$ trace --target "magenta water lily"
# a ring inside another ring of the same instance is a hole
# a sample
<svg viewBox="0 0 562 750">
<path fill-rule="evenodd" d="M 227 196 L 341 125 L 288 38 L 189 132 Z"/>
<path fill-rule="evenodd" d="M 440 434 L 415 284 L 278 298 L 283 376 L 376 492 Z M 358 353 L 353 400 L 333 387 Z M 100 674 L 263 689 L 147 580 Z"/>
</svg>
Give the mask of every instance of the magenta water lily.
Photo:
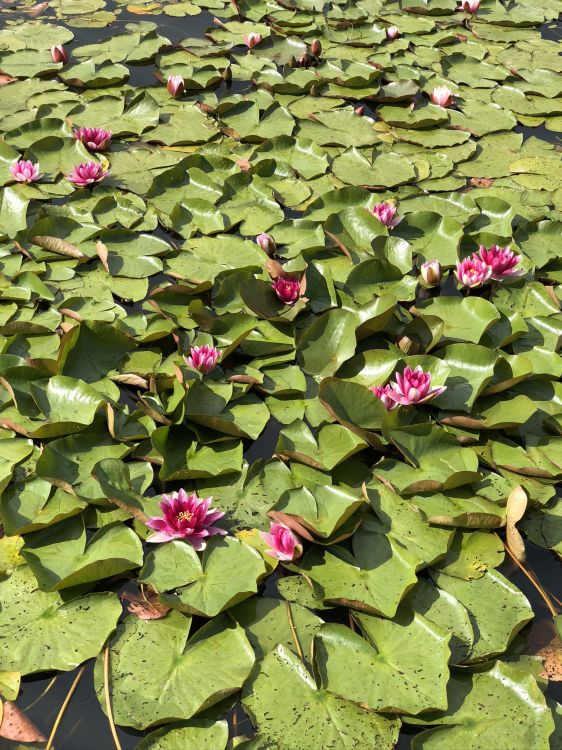
<svg viewBox="0 0 562 750">
<path fill-rule="evenodd" d="M 391 398 L 390 394 L 392 390 L 390 385 L 381 386 L 379 385 L 375 385 L 370 388 L 373 394 L 380 400 L 387 410 L 391 410 L 397 406 L 397 403 Z"/>
<path fill-rule="evenodd" d="M 78 140 L 91 152 L 98 152 L 105 151 L 108 147 L 111 141 L 112 133 L 100 127 L 81 127 L 74 131 L 74 137 Z"/>
<path fill-rule="evenodd" d="M 431 387 L 431 374 L 418 365 L 414 370 L 408 365 L 402 373 L 396 372 L 394 376 L 395 380 L 386 386 L 373 386 L 370 390 L 377 396 L 389 411 L 399 405 L 405 406 L 424 403 L 440 395 L 446 390 L 446 386 Z"/>
<path fill-rule="evenodd" d="M 497 245 L 493 245 L 488 249 L 481 245 L 478 252 L 474 257 L 477 257 L 491 268 L 491 278 L 494 280 L 501 280 L 507 277 L 522 275 L 523 270 L 515 268 L 521 262 L 521 256 L 516 254 L 508 247 L 501 248 Z"/>
<path fill-rule="evenodd" d="M 19 160 L 10 166 L 9 170 L 14 180 L 18 182 L 29 183 L 36 181 L 39 177 L 39 164 L 28 160 Z"/>
<path fill-rule="evenodd" d="M 203 347 L 195 346 L 191 348 L 190 354 L 186 359 L 188 365 L 192 368 L 204 374 L 208 373 L 215 368 L 220 358 L 220 353 L 214 346 L 204 345 Z"/>
<path fill-rule="evenodd" d="M 371 212 L 379 221 L 387 227 L 390 228 L 397 226 L 401 219 L 397 215 L 397 208 L 394 203 L 386 202 L 381 202 L 376 204 L 372 207 Z"/>
<path fill-rule="evenodd" d="M 301 296 L 300 289 L 300 280 L 290 277 L 280 276 L 273 281 L 271 286 L 279 299 L 286 304 L 291 305 L 295 303 Z"/>
<path fill-rule="evenodd" d="M 68 180 L 78 187 L 85 187 L 99 182 L 108 176 L 109 172 L 105 170 L 102 164 L 98 162 L 89 162 L 78 164 L 66 178 Z"/>
<path fill-rule="evenodd" d="M 460 284 L 468 288 L 475 288 L 480 286 L 490 279 L 492 272 L 492 267 L 474 255 L 473 257 L 458 262 L 455 271 L 455 276 Z"/>
<path fill-rule="evenodd" d="M 177 539 L 183 539 L 191 543 L 196 551 L 201 551 L 205 548 L 207 539 L 211 536 L 218 535 L 226 535 L 226 530 L 211 525 L 224 516 L 224 512 L 217 510 L 209 511 L 213 497 L 201 499 L 195 493 L 189 494 L 181 488 L 178 492 L 163 495 L 160 505 L 163 515 L 156 517 L 150 517 L 145 524 L 155 532 L 147 538 L 147 542 L 162 543 Z"/>
<path fill-rule="evenodd" d="M 282 561 L 291 561 L 301 556 L 303 549 L 302 544 L 299 538 L 289 527 L 282 523 L 278 522 L 270 523 L 270 532 L 259 532 L 262 539 L 267 543 L 269 548 L 265 551 L 268 555 Z"/>
</svg>

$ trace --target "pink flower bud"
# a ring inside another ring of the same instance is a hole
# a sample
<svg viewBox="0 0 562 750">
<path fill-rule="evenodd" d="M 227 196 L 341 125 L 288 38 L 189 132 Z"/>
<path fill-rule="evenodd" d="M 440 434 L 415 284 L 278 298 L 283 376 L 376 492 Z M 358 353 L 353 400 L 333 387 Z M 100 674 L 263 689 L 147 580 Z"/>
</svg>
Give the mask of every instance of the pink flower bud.
<svg viewBox="0 0 562 750">
<path fill-rule="evenodd" d="M 316 57 L 320 56 L 322 52 L 322 47 L 321 43 L 318 39 L 314 39 L 311 44 L 311 50 L 312 54 Z"/>
<path fill-rule="evenodd" d="M 10 172 L 15 181 L 25 183 L 30 183 L 36 181 L 39 177 L 39 163 L 35 164 L 29 160 L 18 160 L 11 165 L 9 169 Z"/>
<path fill-rule="evenodd" d="M 50 48 L 52 60 L 56 63 L 61 63 L 66 64 L 68 61 L 68 53 L 63 45 L 57 45 Z"/>
<path fill-rule="evenodd" d="M 256 242 L 267 254 L 271 256 L 275 255 L 277 247 L 274 238 L 270 235 L 266 233 L 262 233 L 256 237 Z"/>
<path fill-rule="evenodd" d="M 190 353 L 186 360 L 188 365 L 192 368 L 204 374 L 208 373 L 216 367 L 220 357 L 220 352 L 213 346 L 205 345 L 201 347 L 192 347 Z"/>
<path fill-rule="evenodd" d="M 431 388 L 431 375 L 429 372 L 425 373 L 419 364 L 415 369 L 407 366 L 402 373 L 395 372 L 395 382 L 391 382 L 388 397 L 394 401 L 397 405 L 409 405 L 425 402 L 440 395 L 446 390 L 446 386 Z"/>
<path fill-rule="evenodd" d="M 363 105 L 359 105 L 354 109 L 354 113 L 359 116 L 361 116 L 364 114 L 365 110 L 365 106 Z"/>
<path fill-rule="evenodd" d="M 99 182 L 108 176 L 109 172 L 105 170 L 102 164 L 98 162 L 87 162 L 75 166 L 71 173 L 65 178 L 78 187 L 84 187 Z"/>
<path fill-rule="evenodd" d="M 395 204 L 386 202 L 382 202 L 372 206 L 371 212 L 381 223 L 390 228 L 394 227 L 402 220 L 396 216 L 397 208 Z"/>
<path fill-rule="evenodd" d="M 443 85 L 439 87 L 434 87 L 430 95 L 430 98 L 433 103 L 444 108 L 450 107 L 454 101 L 454 97 L 452 91 L 448 87 Z"/>
<path fill-rule="evenodd" d="M 185 90 L 185 85 L 183 77 L 180 75 L 169 75 L 167 82 L 167 89 L 171 96 L 176 97 L 181 96 Z"/>
<path fill-rule="evenodd" d="M 294 304 L 300 297 L 300 284 L 299 280 L 293 278 L 280 276 L 274 280 L 271 286 L 279 299 L 284 303 L 288 305 Z"/>
<path fill-rule="evenodd" d="M 477 12 L 481 4 L 481 0 L 461 0 L 460 4 L 456 10 L 461 10 L 465 12 L 473 14 Z"/>
<path fill-rule="evenodd" d="M 421 275 L 425 283 L 431 286 L 436 285 L 440 282 L 442 275 L 441 264 L 436 260 L 429 261 L 422 264 L 420 269 Z"/>
<path fill-rule="evenodd" d="M 299 538 L 289 527 L 282 523 L 270 523 L 270 532 L 260 532 L 260 536 L 269 546 L 265 553 L 281 561 L 291 561 L 298 557 L 302 554 L 303 548 Z"/>
<path fill-rule="evenodd" d="M 457 263 L 457 267 L 455 271 L 455 276 L 460 284 L 468 288 L 474 288 L 480 286 L 492 276 L 492 267 L 475 255 L 471 258 L 467 258 Z"/>
<path fill-rule="evenodd" d="M 385 386 L 372 386 L 370 389 L 375 396 L 380 399 L 380 400 L 386 409 L 389 410 L 396 408 L 397 404 L 389 395 L 391 389 L 389 385 Z"/>
<path fill-rule="evenodd" d="M 386 36 L 388 40 L 393 40 L 400 36 L 400 31 L 398 27 L 396 26 L 391 26 L 386 29 Z"/>
<path fill-rule="evenodd" d="M 251 49 L 256 46 L 261 42 L 261 34 L 252 32 L 242 38 L 244 42 L 249 49 Z"/>
<path fill-rule="evenodd" d="M 88 127 L 82 127 L 74 131 L 74 137 L 81 142 L 90 152 L 98 152 L 105 151 L 111 142 L 112 133 L 99 127 L 92 128 Z"/>
<path fill-rule="evenodd" d="M 496 245 L 492 245 L 488 250 L 481 244 L 478 253 L 473 256 L 479 259 L 492 268 L 491 278 L 495 280 L 500 280 L 506 277 L 521 275 L 525 271 L 514 268 L 521 261 L 521 256 L 515 254 L 509 247 L 501 248 Z"/>
</svg>

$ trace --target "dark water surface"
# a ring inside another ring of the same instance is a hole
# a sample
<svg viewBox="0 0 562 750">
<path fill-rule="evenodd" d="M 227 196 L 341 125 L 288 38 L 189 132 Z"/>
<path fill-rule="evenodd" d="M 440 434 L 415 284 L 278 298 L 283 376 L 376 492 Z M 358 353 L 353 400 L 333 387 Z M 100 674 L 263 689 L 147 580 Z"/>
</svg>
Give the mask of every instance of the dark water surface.
<svg viewBox="0 0 562 750">
<path fill-rule="evenodd" d="M 86 667 L 59 726 L 53 746 L 55 750 L 112 750 L 115 746 L 108 723 L 95 694 L 93 679 L 93 659 Z M 24 678 L 18 704 L 44 734 L 48 736 L 78 671 Z M 170 39 L 173 46 L 186 37 L 202 37 L 208 27 L 213 25 L 213 15 L 205 10 L 198 15 L 179 18 L 130 14 L 120 6 L 122 10 L 116 22 L 105 28 L 71 28 L 75 40 L 69 48 L 100 41 L 118 31 L 128 23 L 153 22 L 158 26 L 159 33 Z M 535 574 L 548 593 L 562 601 L 562 562 L 554 553 L 527 542 L 527 568 Z M 507 560 L 500 571 L 514 582 L 529 599 L 539 620 L 549 616 L 546 605 L 534 586 L 515 564 Z M 245 456 L 249 463 L 260 458 L 269 458 L 273 453 L 281 425 L 272 417 L 258 442 L 248 446 Z M 151 64 L 142 66 L 129 66 L 131 87 L 160 85 L 155 76 L 155 66 Z M 542 126 L 535 128 L 517 126 L 516 131 L 524 134 L 525 138 L 534 136 L 551 143 L 560 144 L 560 135 L 547 130 Z M 133 750 L 145 734 L 116 727 L 122 750 Z M 228 716 L 236 722 L 238 733 L 251 733 L 251 724 L 238 708 Z M 414 727 L 404 726 L 397 746 L 397 750 L 409 750 L 412 736 L 417 732 Z M 562 25 L 546 24 L 540 29 L 544 38 L 559 41 L 562 36 Z M 217 96 L 239 93 L 248 85 L 245 83 L 228 87 L 223 83 L 216 91 Z M 562 704 L 562 683 L 549 682 L 547 694 Z M 267 596 L 276 596 L 274 575 L 267 580 Z M 41 15 L 42 20 L 58 23 L 50 10 Z M 14 747 L 12 743 L 0 739 L 0 750 Z M 123 389 L 123 401 L 134 399 L 133 393 Z M 115 4 L 107 2 L 107 10 L 116 9 Z M 156 286 L 166 278 L 161 274 L 157 279 Z M 3 15 L 0 19 L 0 28 L 8 17 Z M 324 619 L 330 619 L 330 612 L 322 612 Z M 127 310 L 133 311 L 136 305 L 125 306 Z M 162 488 L 156 487 L 155 492 L 162 492 Z M 30 16 L 20 15 L 28 20 Z"/>
</svg>

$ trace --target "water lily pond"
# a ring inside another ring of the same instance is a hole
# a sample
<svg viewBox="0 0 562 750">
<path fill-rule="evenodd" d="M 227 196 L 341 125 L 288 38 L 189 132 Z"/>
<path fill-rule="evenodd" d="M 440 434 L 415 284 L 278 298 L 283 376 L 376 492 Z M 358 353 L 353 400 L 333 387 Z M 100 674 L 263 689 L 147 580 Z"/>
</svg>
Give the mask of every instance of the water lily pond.
<svg viewBox="0 0 562 750">
<path fill-rule="evenodd" d="M 0 749 L 103 750 L 562 750 L 562 500 L 556 488 L 562 476 L 562 221 L 560 0 L 48 0 L 11 0 L 0 5 Z"/>
</svg>

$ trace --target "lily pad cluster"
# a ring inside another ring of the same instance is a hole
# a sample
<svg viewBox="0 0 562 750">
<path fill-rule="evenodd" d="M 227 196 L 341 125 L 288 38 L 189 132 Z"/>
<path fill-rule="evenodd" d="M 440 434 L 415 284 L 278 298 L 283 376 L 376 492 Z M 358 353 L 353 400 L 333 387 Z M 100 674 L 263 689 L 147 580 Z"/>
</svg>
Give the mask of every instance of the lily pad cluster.
<svg viewBox="0 0 562 750">
<path fill-rule="evenodd" d="M 474 14 L 450 0 L 387 2 L 164 0 L 128 4 L 89 0 L 43 4 L 18 0 L 0 16 L 0 202 L 0 685 L 3 699 L 16 699 L 20 677 L 74 668 L 96 657 L 95 684 L 101 707 L 118 726 L 149 731 L 137 750 L 243 750 L 392 749 L 404 730 L 414 750 L 558 749 L 562 742 L 560 708 L 547 694 L 543 665 L 526 649 L 526 629 L 535 615 L 526 597 L 505 575 L 506 548 L 523 565 L 526 539 L 562 555 L 562 504 L 555 492 L 562 475 L 561 299 L 562 203 L 560 152 L 553 142 L 562 125 L 562 66 L 557 45 L 537 28 L 559 17 L 560 2 L 484 1 Z M 173 519 L 175 536 L 164 542 L 161 503 L 179 490 L 212 500 L 212 534 L 196 543 L 183 531 L 198 507 L 193 500 Z M 513 276 L 485 273 L 478 285 L 463 284 L 457 265 L 496 246 L 520 256 Z M 203 37 L 187 37 L 174 46 L 148 14 L 189 15 L 216 13 Z M 271 555 L 271 522 L 290 532 L 281 555 Z M 104 28 L 97 43 L 75 40 L 73 30 L 87 23 Z M 433 88 L 449 89 L 447 107 L 431 102 Z M 139 20 L 112 26 L 122 9 Z"/>
</svg>

